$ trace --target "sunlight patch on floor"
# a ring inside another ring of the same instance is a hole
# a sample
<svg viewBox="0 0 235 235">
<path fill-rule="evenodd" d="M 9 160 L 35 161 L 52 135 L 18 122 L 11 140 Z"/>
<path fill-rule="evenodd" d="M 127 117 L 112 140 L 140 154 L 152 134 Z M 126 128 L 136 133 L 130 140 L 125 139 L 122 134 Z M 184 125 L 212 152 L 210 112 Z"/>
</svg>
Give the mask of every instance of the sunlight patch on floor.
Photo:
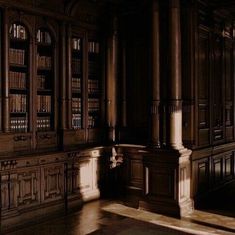
<svg viewBox="0 0 235 235">
<path fill-rule="evenodd" d="M 221 222 L 224 226 L 223 221 L 227 220 L 227 224 L 235 224 L 235 219 L 230 217 L 222 216 L 208 213 L 204 212 L 196 211 L 189 216 L 185 219 L 178 219 L 146 211 L 138 209 L 128 207 L 121 204 L 113 203 L 112 204 L 102 207 L 102 210 L 114 213 L 131 218 L 147 222 L 165 227 L 171 228 L 176 230 L 198 235 L 211 235 L 209 234 L 218 235 L 230 235 L 235 233 L 224 230 L 221 230 L 216 227 L 218 224 L 218 222 L 221 218 Z M 202 221 L 210 223 L 210 225 L 214 223 L 215 227 L 211 226 L 209 227 L 202 225 L 198 224 L 196 221 Z M 227 227 L 231 229 L 231 226 Z M 191 222 L 194 220 L 195 222 Z"/>
</svg>

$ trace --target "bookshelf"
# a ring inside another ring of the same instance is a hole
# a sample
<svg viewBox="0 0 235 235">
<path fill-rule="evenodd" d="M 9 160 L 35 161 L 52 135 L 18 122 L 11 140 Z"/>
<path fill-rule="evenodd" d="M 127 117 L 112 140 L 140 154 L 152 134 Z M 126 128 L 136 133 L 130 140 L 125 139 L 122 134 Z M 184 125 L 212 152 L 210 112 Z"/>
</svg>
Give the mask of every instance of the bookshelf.
<svg viewBox="0 0 235 235">
<path fill-rule="evenodd" d="M 91 128 L 90 129 L 99 127 L 100 123 L 100 99 L 101 94 L 100 87 L 101 87 L 100 80 L 101 75 L 100 74 L 100 43 L 94 40 L 89 40 L 88 43 L 88 128 Z"/>
<path fill-rule="evenodd" d="M 71 78 L 72 90 L 72 128 L 75 129 L 81 129 L 82 127 L 82 94 L 83 74 L 83 65 L 82 67 L 83 61 L 83 49 L 82 51 L 83 43 L 82 38 L 78 37 L 73 37 L 72 40 L 72 51 L 71 56 L 72 54 L 71 63 L 71 70 L 72 74 Z"/>
<path fill-rule="evenodd" d="M 54 101 L 53 96 L 54 98 L 54 77 L 53 62 L 54 48 L 52 43 L 52 39 L 50 33 L 45 29 L 38 29 L 36 37 L 37 53 L 36 57 L 37 71 L 37 108 L 36 106 L 37 112 L 37 132 L 44 131 L 50 131 L 54 129 L 54 115 L 53 111 L 54 107 L 53 108 Z"/>
<path fill-rule="evenodd" d="M 10 131 L 15 133 L 22 132 L 28 132 L 29 128 L 29 81 L 29 45 L 28 34 L 25 26 L 21 24 L 17 23 L 13 23 L 10 25 L 9 36 L 9 69 L 8 73 L 9 79 L 9 101 L 10 123 Z"/>
</svg>

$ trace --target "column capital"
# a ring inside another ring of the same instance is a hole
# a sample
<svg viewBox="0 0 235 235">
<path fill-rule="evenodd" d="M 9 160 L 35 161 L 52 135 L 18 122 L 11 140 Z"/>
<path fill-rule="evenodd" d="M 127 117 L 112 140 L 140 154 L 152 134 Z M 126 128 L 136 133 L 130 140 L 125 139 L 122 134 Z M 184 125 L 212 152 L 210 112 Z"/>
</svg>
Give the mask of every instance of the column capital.
<svg viewBox="0 0 235 235">
<path fill-rule="evenodd" d="M 169 114 L 179 112 L 177 111 L 182 111 L 182 100 L 178 99 L 174 100 L 172 100 L 168 101 L 167 106 L 168 112 Z"/>
</svg>

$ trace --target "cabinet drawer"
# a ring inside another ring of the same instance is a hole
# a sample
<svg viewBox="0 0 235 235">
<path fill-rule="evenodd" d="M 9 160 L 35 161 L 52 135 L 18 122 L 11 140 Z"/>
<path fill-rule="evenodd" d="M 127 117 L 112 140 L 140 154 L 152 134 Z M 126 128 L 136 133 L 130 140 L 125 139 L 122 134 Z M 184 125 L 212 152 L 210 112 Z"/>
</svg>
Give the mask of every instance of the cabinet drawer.
<svg viewBox="0 0 235 235">
<path fill-rule="evenodd" d="M 26 134 L 22 134 L 14 135 L 13 140 L 13 147 L 14 151 L 30 150 L 31 148 L 31 143 L 32 139 L 31 134 L 30 134 L 24 133 Z"/>
<path fill-rule="evenodd" d="M 57 136 L 55 132 L 39 132 L 41 133 L 37 133 L 37 148 L 43 148 L 52 147 L 56 147 L 57 143 Z"/>
</svg>

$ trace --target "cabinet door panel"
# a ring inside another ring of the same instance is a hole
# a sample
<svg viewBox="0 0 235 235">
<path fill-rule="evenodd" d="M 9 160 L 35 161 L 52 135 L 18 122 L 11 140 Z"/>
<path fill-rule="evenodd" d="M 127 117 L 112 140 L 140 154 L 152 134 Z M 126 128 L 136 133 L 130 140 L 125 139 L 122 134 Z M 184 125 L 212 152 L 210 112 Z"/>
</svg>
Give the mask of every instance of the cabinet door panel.
<svg viewBox="0 0 235 235">
<path fill-rule="evenodd" d="M 224 66 L 225 90 L 225 122 L 226 130 L 225 128 L 226 141 L 230 141 L 234 140 L 234 129 L 233 131 L 234 123 L 234 92 L 233 65 L 233 47 L 232 43 L 229 39 L 225 39 L 224 52 Z"/>
<path fill-rule="evenodd" d="M 60 164 L 54 164 L 56 165 L 51 165 L 43 167 L 42 167 L 41 171 L 42 173 L 41 177 L 42 189 L 42 193 L 41 198 L 42 196 L 42 202 L 53 201 L 59 200 L 63 198 L 64 194 L 64 165 Z"/>
<path fill-rule="evenodd" d="M 210 176 L 209 167 L 209 161 L 208 157 L 206 157 L 199 160 L 193 162 L 193 181 L 194 191 L 194 195 L 199 194 L 200 194 L 207 191 L 209 187 L 209 180 Z"/>
<path fill-rule="evenodd" d="M 40 173 L 39 175 L 39 169 L 25 169 L 24 171 L 20 172 L 18 172 L 19 195 L 18 198 L 18 205 L 23 207 L 31 205 L 29 206 L 31 206 L 40 202 L 40 198 L 39 191 L 40 193 L 39 182 Z"/>
<path fill-rule="evenodd" d="M 215 36 L 211 39 L 213 39 L 213 62 L 212 79 L 211 84 L 212 82 L 212 99 L 213 103 L 212 108 L 212 124 L 213 130 L 212 134 L 213 138 L 212 138 L 214 143 L 221 142 L 224 138 L 224 128 L 223 130 L 224 123 L 224 119 L 223 104 L 224 106 L 223 97 L 223 85 L 224 87 L 223 78 L 223 42 L 221 37 L 219 36 Z"/>
<path fill-rule="evenodd" d="M 197 117 L 198 123 L 197 122 L 198 128 L 198 145 L 201 146 L 205 146 L 210 144 L 210 133 L 209 129 L 210 125 L 210 74 L 210 67 L 209 42 L 210 40 L 209 33 L 203 30 L 201 30 L 199 34 L 198 49 L 198 85 L 197 83 L 198 90 L 197 94 L 198 100 L 198 119 Z"/>
</svg>

